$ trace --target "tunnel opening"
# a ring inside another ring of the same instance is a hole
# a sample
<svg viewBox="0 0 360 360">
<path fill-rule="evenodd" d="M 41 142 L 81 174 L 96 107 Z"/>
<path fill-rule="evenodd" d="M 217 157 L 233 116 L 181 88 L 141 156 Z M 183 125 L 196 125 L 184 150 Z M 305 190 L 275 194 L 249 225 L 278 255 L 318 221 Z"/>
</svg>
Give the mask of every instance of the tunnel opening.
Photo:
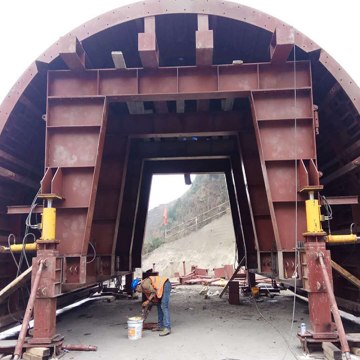
<svg viewBox="0 0 360 360">
<path fill-rule="evenodd" d="M 147 214 L 146 227 L 142 252 L 142 270 L 146 271 L 152 267 L 154 271 L 156 263 L 156 271 L 170 278 L 176 277 L 176 273 L 183 275 L 183 261 L 187 262 L 189 271 L 189 266 L 197 266 L 203 269 L 208 269 L 212 275 L 214 269 L 230 264 L 237 266 L 235 248 L 235 236 L 225 175 L 224 173 L 202 174 L 191 174 L 191 184 L 186 187 L 185 182 L 189 185 L 189 174 L 173 176 L 165 175 L 153 175 L 149 206 Z M 181 188 L 184 193 L 164 203 L 158 204 L 158 200 L 161 196 L 160 191 L 166 186 L 174 190 L 174 185 L 181 186 L 180 181 L 184 184 Z"/>
</svg>

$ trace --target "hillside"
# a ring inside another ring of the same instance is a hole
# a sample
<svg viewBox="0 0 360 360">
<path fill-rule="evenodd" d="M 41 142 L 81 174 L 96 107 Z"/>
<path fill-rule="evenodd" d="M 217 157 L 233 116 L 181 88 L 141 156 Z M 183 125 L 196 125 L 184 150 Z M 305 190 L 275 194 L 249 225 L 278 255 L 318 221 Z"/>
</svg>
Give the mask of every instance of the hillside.
<svg viewBox="0 0 360 360">
<path fill-rule="evenodd" d="M 151 268 L 153 263 L 155 263 L 155 269 L 160 272 L 163 276 L 173 277 L 175 272 L 179 272 L 183 276 L 183 266 L 182 262 L 186 261 L 186 269 L 189 273 L 192 265 L 196 265 L 200 268 L 204 268 L 209 269 L 209 274 L 213 274 L 213 268 L 221 267 L 224 265 L 234 264 L 235 252 L 235 238 L 231 214 L 227 213 L 224 216 L 211 222 L 198 231 L 177 240 L 162 245 L 147 255 L 143 255 L 142 270 L 144 271 Z"/>
<path fill-rule="evenodd" d="M 193 231 L 201 229 L 202 227 L 221 216 L 228 207 L 228 196 L 226 183 L 224 174 L 207 174 L 203 175 L 197 175 L 190 188 L 187 192 L 178 199 L 167 204 L 163 204 L 153 209 L 148 212 L 143 253 L 147 254 L 162 244 L 176 240 L 188 234 Z M 165 240 L 165 227 L 163 224 L 163 214 L 165 206 L 167 206 L 168 212 L 167 238 Z M 196 225 L 195 217 L 198 217 Z M 221 215 L 213 216 L 219 213 Z M 217 207 L 222 204 L 224 206 Z"/>
</svg>

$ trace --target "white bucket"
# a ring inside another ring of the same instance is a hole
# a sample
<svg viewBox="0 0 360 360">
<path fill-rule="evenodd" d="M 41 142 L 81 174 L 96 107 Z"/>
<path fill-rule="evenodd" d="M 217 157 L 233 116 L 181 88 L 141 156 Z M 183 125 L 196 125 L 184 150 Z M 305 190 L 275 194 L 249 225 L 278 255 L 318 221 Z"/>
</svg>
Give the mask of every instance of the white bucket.
<svg viewBox="0 0 360 360">
<path fill-rule="evenodd" d="M 128 318 L 128 322 L 127 320 L 128 326 L 128 339 L 133 340 L 141 339 L 142 338 L 143 326 L 143 319 L 139 317 L 131 317 L 133 318 Z"/>
</svg>

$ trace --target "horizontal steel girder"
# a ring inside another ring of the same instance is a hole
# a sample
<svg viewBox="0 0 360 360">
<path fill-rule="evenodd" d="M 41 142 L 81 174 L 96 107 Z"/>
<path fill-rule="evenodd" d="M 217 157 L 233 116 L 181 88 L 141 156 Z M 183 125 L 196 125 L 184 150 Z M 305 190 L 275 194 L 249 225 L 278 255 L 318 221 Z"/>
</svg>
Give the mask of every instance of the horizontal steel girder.
<svg viewBox="0 0 360 360">
<path fill-rule="evenodd" d="M 181 67 L 150 69 L 116 69 L 88 70 L 84 72 L 75 72 L 64 70 L 48 72 L 49 79 L 48 97 L 50 98 L 108 97 L 109 101 L 162 101 L 198 99 L 208 99 L 238 97 L 248 97 L 250 92 L 285 91 L 294 91 L 294 64 L 289 62 L 281 65 L 276 65 L 267 63 L 257 64 L 228 65 L 201 67 Z M 296 86 L 298 90 L 311 91 L 310 61 L 301 61 L 296 63 L 296 71 L 297 75 Z"/>
</svg>

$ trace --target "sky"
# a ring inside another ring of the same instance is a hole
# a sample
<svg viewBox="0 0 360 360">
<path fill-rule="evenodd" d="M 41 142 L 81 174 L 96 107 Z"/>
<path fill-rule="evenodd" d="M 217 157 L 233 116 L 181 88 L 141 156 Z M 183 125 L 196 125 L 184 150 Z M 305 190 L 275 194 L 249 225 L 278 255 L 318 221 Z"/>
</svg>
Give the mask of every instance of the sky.
<svg viewBox="0 0 360 360">
<path fill-rule="evenodd" d="M 26 69 L 40 54 L 60 37 L 87 21 L 110 10 L 135 2 L 127 0 L 108 0 L 104 1 L 86 0 L 63 0 L 59 1 L 43 0 L 21 0 L 9 1 L 1 0 L 0 5 L 0 40 L 1 46 L 0 67 L 1 71 L 0 84 L 0 101 L 4 98 L 12 86 Z M 360 47 L 358 43 L 360 32 L 359 22 L 360 4 L 359 0 L 238 0 L 232 1 L 255 8 L 279 19 L 293 26 L 309 37 L 333 56 L 352 77 L 356 83 L 360 85 Z M 162 178 L 154 178 L 150 206 L 154 206 L 174 200 L 188 189 L 181 175 Z"/>
<path fill-rule="evenodd" d="M 161 204 L 166 204 L 178 198 L 186 192 L 192 186 L 188 185 L 185 185 L 184 175 L 153 175 L 152 182 L 149 204 L 149 210 Z M 196 175 L 191 174 L 192 181 L 194 181 Z"/>
</svg>

